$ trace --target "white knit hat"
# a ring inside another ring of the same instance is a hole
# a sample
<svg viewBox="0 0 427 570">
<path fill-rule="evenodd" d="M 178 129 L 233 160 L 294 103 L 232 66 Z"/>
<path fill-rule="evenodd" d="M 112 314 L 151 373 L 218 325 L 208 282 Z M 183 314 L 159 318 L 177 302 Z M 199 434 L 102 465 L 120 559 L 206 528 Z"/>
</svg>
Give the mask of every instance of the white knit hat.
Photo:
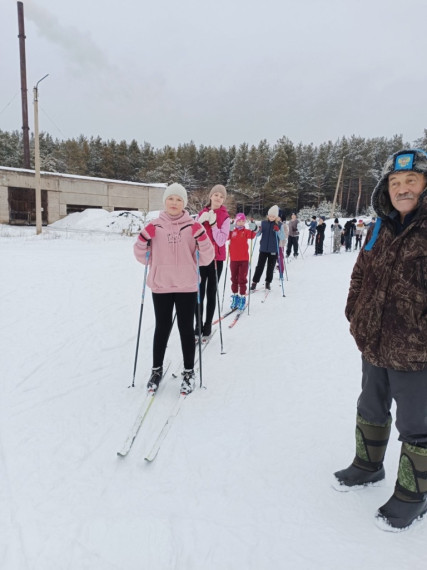
<svg viewBox="0 0 427 570">
<path fill-rule="evenodd" d="M 279 209 L 277 205 L 275 205 L 269 208 L 267 215 L 269 216 L 273 216 L 277 218 L 279 215 Z"/>
<path fill-rule="evenodd" d="M 188 202 L 188 198 L 186 189 L 180 184 L 176 183 L 173 183 L 167 187 L 164 192 L 163 197 L 163 203 L 165 206 L 166 199 L 170 196 L 174 195 L 178 196 L 182 199 L 184 203 L 184 207 L 186 207 Z"/>
</svg>

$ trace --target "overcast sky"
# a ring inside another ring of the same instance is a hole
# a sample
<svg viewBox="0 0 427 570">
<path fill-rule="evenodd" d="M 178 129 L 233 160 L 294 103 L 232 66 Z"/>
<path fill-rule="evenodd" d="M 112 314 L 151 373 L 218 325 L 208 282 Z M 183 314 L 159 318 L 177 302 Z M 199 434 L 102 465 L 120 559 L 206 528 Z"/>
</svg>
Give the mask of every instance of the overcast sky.
<svg viewBox="0 0 427 570">
<path fill-rule="evenodd" d="M 296 143 L 319 143 L 355 134 L 368 138 L 401 134 L 408 143 L 421 136 L 426 126 L 427 73 L 426 68 L 427 0 L 24 0 L 30 127 L 33 131 L 33 86 L 45 73 L 50 75 L 39 86 L 40 129 L 59 139 L 87 135 L 106 139 L 147 141 L 157 148 L 193 141 L 198 145 L 256 144 L 264 138 L 273 143 L 283 135 Z M 17 5 L 16 0 L 1 0 L 0 69 L 0 130 L 13 130 L 22 128 Z"/>
</svg>

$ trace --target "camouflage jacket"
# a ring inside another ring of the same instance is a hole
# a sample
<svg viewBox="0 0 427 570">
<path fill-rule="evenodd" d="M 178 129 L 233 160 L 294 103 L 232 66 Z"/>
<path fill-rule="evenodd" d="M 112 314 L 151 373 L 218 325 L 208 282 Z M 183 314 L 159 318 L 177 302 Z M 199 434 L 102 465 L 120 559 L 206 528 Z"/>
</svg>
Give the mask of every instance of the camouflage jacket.
<svg viewBox="0 0 427 570">
<path fill-rule="evenodd" d="M 420 197 L 418 211 L 407 227 L 397 236 L 392 220 L 387 215 L 390 211 L 381 211 L 382 223 L 377 239 L 370 252 L 366 250 L 364 245 L 358 257 L 352 273 L 345 314 L 350 323 L 350 329 L 359 349 L 367 361 L 376 366 L 390 368 L 402 371 L 417 371 L 427 368 L 427 190 Z M 372 233 L 370 228 L 366 242 L 368 242 Z"/>
</svg>

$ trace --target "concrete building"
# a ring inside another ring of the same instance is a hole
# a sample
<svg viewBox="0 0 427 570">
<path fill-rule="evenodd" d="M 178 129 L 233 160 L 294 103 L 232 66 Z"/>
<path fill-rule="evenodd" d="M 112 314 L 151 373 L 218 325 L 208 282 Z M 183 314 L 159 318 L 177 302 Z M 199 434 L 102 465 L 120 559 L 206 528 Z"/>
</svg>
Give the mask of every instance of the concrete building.
<svg viewBox="0 0 427 570">
<path fill-rule="evenodd" d="M 133 210 L 146 211 L 159 210 L 163 208 L 162 197 L 166 184 L 147 184 L 55 173 L 41 172 L 42 206 L 42 224 L 50 224 L 62 218 L 71 213 L 83 211 L 88 208 L 102 208 L 108 211 L 121 210 Z M 0 223 L 9 224 L 28 224 L 35 225 L 35 171 L 31 170 L 0 167 Z"/>
</svg>

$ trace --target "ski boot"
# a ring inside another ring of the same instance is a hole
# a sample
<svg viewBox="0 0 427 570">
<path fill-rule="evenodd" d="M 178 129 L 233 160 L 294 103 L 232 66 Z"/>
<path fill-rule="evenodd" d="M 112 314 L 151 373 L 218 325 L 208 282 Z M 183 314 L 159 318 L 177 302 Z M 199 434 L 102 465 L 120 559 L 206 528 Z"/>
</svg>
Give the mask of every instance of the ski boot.
<svg viewBox="0 0 427 570">
<path fill-rule="evenodd" d="M 402 446 L 397 479 L 394 492 L 390 499 L 381 507 L 378 510 L 376 514 L 376 522 L 383 530 L 396 531 L 404 530 L 411 526 L 415 521 L 421 519 L 427 512 L 427 449 L 418 447 L 404 442 Z"/>
<path fill-rule="evenodd" d="M 267 290 L 271 290 L 271 286 L 270 282 L 265 282 L 265 289 Z"/>
<path fill-rule="evenodd" d="M 253 282 L 250 287 L 250 291 L 255 291 L 256 289 L 257 283 Z"/>
<path fill-rule="evenodd" d="M 236 308 L 240 311 L 244 311 L 246 304 L 246 296 L 244 295 L 239 295 L 238 297 L 237 304 Z"/>
<path fill-rule="evenodd" d="M 351 488 L 363 487 L 368 485 L 372 485 L 377 483 L 385 478 L 385 474 L 383 462 L 390 433 L 391 425 L 391 417 L 385 425 L 370 424 L 358 414 L 356 424 L 356 455 L 351 465 L 345 469 L 334 473 L 334 481 L 333 485 L 336 490 L 343 491 L 347 491 Z"/>
<path fill-rule="evenodd" d="M 238 296 L 237 294 L 233 294 L 231 297 L 231 300 L 230 309 L 237 309 L 238 300 Z"/>
<path fill-rule="evenodd" d="M 183 373 L 183 377 L 181 385 L 180 392 L 181 394 L 186 395 L 190 394 L 194 389 L 195 385 L 195 374 L 193 369 L 184 369 Z"/>
<path fill-rule="evenodd" d="M 147 390 L 151 392 L 156 392 L 163 375 L 163 367 L 159 367 L 155 368 L 152 368 L 152 372 L 149 380 L 147 384 Z"/>
<path fill-rule="evenodd" d="M 212 327 L 211 323 L 205 323 L 203 327 L 202 336 L 202 340 L 205 341 L 211 336 L 212 332 Z"/>
</svg>

